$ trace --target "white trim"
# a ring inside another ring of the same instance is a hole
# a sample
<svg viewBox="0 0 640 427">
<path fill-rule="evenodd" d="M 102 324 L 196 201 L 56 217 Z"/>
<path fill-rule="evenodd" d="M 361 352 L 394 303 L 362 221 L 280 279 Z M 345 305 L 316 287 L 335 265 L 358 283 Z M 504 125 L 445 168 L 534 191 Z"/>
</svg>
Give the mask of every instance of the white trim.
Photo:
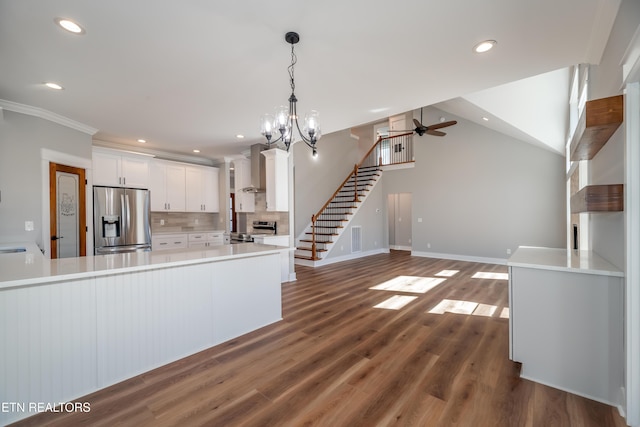
<svg viewBox="0 0 640 427">
<path fill-rule="evenodd" d="M 627 48 L 621 62 L 622 68 L 622 82 L 623 80 L 622 88 L 624 88 L 626 83 L 640 80 L 640 24 L 636 30 L 634 35 Z"/>
<path fill-rule="evenodd" d="M 411 255 L 413 256 L 433 258 L 453 260 L 472 262 L 494 264 L 503 265 L 507 265 L 507 259 L 499 258 L 480 257 L 474 256 L 461 255 L 453 254 L 437 253 L 416 251 L 412 251 Z"/>
<path fill-rule="evenodd" d="M 92 135 L 92 136 L 98 132 L 98 129 L 89 126 L 71 119 L 40 108 L 17 103 L 10 101 L 0 99 L 0 108 L 19 113 L 41 118 L 61 125 L 87 134 Z"/>
<path fill-rule="evenodd" d="M 409 246 L 391 245 L 390 244 L 389 249 L 396 250 L 411 251 L 413 247 Z"/>
<path fill-rule="evenodd" d="M 87 182 L 85 190 L 86 218 L 87 233 L 86 238 L 86 255 L 93 254 L 93 203 L 92 160 L 64 153 L 42 148 L 41 151 L 41 171 L 42 193 L 41 197 L 42 209 L 42 246 L 43 253 L 47 258 L 51 258 L 50 249 L 50 212 L 49 208 L 50 204 L 49 189 L 49 163 L 52 162 L 74 167 L 85 169 L 85 178 Z"/>
<path fill-rule="evenodd" d="M 611 406 L 615 406 L 614 402 L 609 402 L 603 399 L 592 396 L 566 387 L 562 387 L 557 384 L 551 383 L 537 378 L 533 376 L 529 376 L 525 374 L 520 374 L 520 378 L 528 380 L 547 386 L 573 394 L 579 396 L 595 401 Z"/>
<path fill-rule="evenodd" d="M 415 166 L 415 161 L 410 161 L 406 163 L 395 164 L 389 165 L 384 165 L 381 167 L 382 171 L 388 171 L 405 169 L 414 168 Z"/>
<path fill-rule="evenodd" d="M 357 259 L 369 256 L 384 253 L 389 253 L 389 249 L 384 248 L 369 251 L 350 254 L 338 257 L 334 257 L 326 259 L 322 259 L 317 261 L 306 260 L 302 259 L 296 259 L 294 264 L 312 267 L 317 267 L 336 263 L 350 260 Z"/>
<path fill-rule="evenodd" d="M 626 292 L 625 297 L 626 305 L 625 309 L 626 359 L 626 420 L 628 425 L 640 426 L 640 260 L 640 196 L 640 82 L 635 82 L 626 86 L 625 103 L 625 125 L 626 129 L 625 154 L 625 213 L 626 259 L 625 268 Z"/>
</svg>

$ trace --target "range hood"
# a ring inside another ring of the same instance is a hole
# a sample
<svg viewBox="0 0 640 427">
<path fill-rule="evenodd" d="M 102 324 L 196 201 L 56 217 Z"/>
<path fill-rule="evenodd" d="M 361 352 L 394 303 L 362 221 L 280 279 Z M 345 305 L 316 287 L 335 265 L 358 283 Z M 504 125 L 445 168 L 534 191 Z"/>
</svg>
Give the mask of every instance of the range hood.
<svg viewBox="0 0 640 427">
<path fill-rule="evenodd" d="M 255 144 L 251 146 L 250 156 L 251 172 L 251 185 L 242 189 L 243 192 L 249 192 L 253 193 L 264 192 L 266 191 L 266 182 L 265 157 L 260 153 L 268 148 L 263 144 Z"/>
</svg>

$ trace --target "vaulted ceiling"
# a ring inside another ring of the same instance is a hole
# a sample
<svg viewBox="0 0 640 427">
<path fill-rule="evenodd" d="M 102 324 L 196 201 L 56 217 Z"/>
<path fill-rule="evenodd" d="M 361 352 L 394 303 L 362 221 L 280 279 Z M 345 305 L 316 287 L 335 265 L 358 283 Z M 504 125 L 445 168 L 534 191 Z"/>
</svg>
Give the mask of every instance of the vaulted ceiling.
<svg viewBox="0 0 640 427">
<path fill-rule="evenodd" d="M 484 91 L 498 87 L 504 97 L 511 88 L 502 85 L 562 69 L 578 63 L 599 63 L 620 2 L 615 0 L 496 0 L 476 1 L 460 0 L 336 1 L 308 2 L 296 0 L 187 1 L 121 0 L 0 0 L 0 106 L 13 110 L 25 105 L 62 116 L 97 131 L 94 138 L 121 144 L 139 145 L 137 138 L 147 139 L 146 148 L 187 153 L 199 148 L 200 155 L 214 159 L 238 153 L 260 140 L 259 116 L 287 102 L 290 93 L 287 69 L 290 59 L 290 47 L 283 38 L 287 30 L 300 32 L 295 73 L 299 113 L 314 109 L 320 111 L 323 134 L 340 130 L 432 104 L 462 115 L 464 110 L 494 108 L 496 117 L 537 141 L 549 136 L 533 135 L 511 106 L 507 115 Z M 86 29 L 83 35 L 70 34 L 53 23 L 56 17 L 72 18 Z M 473 45 L 488 38 L 498 42 L 494 49 L 483 55 L 472 52 Z M 51 80 L 65 87 L 57 92 L 42 85 Z"/>
</svg>

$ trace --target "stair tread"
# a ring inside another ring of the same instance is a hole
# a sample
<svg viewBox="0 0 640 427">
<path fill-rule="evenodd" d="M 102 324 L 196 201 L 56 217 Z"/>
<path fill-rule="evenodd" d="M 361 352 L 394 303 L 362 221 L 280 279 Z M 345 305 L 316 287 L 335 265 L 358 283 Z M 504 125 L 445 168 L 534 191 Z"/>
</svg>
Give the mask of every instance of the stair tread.
<svg viewBox="0 0 640 427">
<path fill-rule="evenodd" d="M 335 243 L 332 241 L 320 241 L 316 240 L 316 244 L 328 244 Z M 300 242 L 309 243 L 313 243 L 313 240 L 309 239 L 301 239 Z"/>
<path fill-rule="evenodd" d="M 310 247 L 296 247 L 296 250 L 311 251 L 312 251 L 312 248 Z M 316 252 L 327 252 L 327 249 L 316 248 Z"/>
<path fill-rule="evenodd" d="M 294 258 L 308 260 L 313 261 L 317 261 L 322 259 L 320 258 L 314 258 L 310 256 L 298 255 L 294 255 Z"/>
</svg>

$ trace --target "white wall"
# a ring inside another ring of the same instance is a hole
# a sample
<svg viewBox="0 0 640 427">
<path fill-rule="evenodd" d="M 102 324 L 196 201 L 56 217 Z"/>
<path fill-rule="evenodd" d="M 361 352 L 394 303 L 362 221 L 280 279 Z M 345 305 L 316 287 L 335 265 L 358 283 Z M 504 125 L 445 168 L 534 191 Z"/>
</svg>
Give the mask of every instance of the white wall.
<svg viewBox="0 0 640 427">
<path fill-rule="evenodd" d="M 361 255 L 352 253 L 351 230 L 353 226 L 361 226 L 362 243 L 361 254 L 369 254 L 388 250 L 387 242 L 388 236 L 387 230 L 386 199 L 383 189 L 382 181 L 378 183 L 369 193 L 365 201 L 334 245 L 334 249 L 329 253 L 325 259 L 329 261 L 335 258 L 343 258 L 356 257 Z M 380 179 L 384 180 L 384 176 Z"/>
<path fill-rule="evenodd" d="M 361 159 L 358 152 L 358 140 L 351 137 L 350 129 L 323 136 L 317 144 L 318 157 L 314 159 L 310 148 L 301 142 L 294 144 L 292 148 L 294 159 L 294 164 L 295 226 L 292 230 L 295 236 L 300 235 L 311 221 L 311 216 L 315 214 L 332 195 L 353 168 Z"/>
<path fill-rule="evenodd" d="M 424 109 L 425 123 L 437 123 L 441 116 L 459 121 L 457 125 L 446 129 L 446 137 L 414 136 L 415 168 L 386 171 L 383 178 L 385 194 L 407 192 L 412 193 L 413 210 L 412 225 L 412 251 L 460 258 L 498 260 L 508 258 L 507 249 L 514 250 L 521 245 L 555 247 L 565 247 L 565 234 L 564 157 L 506 136 L 464 119 L 452 116 L 434 108 Z"/>
<path fill-rule="evenodd" d="M 0 121 L 0 189 L 1 193 L 0 210 L 0 242 L 22 241 L 35 242 L 42 248 L 42 194 L 41 149 L 43 148 L 91 160 L 91 136 L 87 134 L 37 117 L 5 110 Z M 25 232 L 25 221 L 34 221 L 35 231 Z"/>
</svg>

